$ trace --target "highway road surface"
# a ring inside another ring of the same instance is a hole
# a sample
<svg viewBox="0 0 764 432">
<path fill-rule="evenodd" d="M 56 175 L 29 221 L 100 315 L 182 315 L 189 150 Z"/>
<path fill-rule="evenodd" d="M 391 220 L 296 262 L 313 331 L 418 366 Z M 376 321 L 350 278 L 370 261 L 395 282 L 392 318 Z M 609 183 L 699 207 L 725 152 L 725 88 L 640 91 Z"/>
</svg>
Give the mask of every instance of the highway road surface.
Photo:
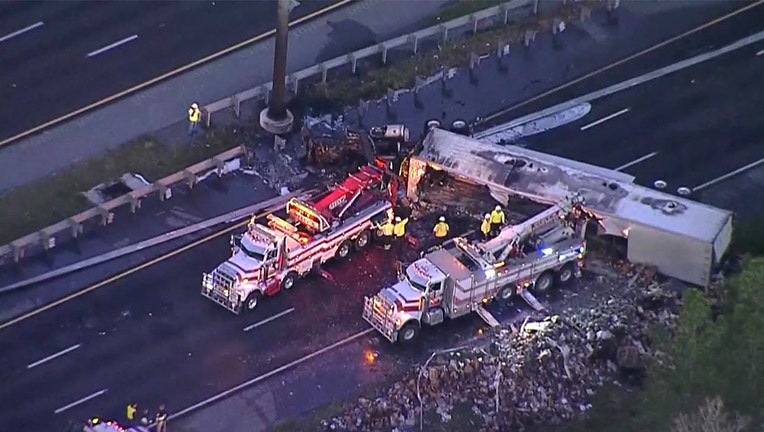
<svg viewBox="0 0 764 432">
<path fill-rule="evenodd" d="M 625 172 L 635 176 L 638 183 L 651 187 L 657 179 L 667 182 L 666 192 L 676 193 L 678 187 L 702 190 L 704 184 L 740 168 L 764 159 L 764 82 L 761 78 L 764 71 L 764 42 L 759 42 L 700 64 L 591 102 L 591 112 L 577 121 L 523 139 L 521 143 L 537 150 Z"/>
<path fill-rule="evenodd" d="M 217 1 L 17 1 L 0 3 L 0 133 L 1 140 L 168 72 L 272 29 L 275 17 L 276 1 Z M 295 20 L 332 4 L 331 0 L 301 1 L 290 17 Z"/>
</svg>

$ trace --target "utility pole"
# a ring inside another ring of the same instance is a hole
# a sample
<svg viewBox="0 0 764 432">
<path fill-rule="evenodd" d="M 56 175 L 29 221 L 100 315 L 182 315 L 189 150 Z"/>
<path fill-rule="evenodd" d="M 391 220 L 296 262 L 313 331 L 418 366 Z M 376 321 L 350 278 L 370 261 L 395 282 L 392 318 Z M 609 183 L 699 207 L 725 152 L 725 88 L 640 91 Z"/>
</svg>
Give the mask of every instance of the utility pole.
<svg viewBox="0 0 764 432">
<path fill-rule="evenodd" d="M 293 115 L 286 107 L 286 70 L 288 43 L 288 34 L 289 14 L 295 2 L 288 0 L 278 0 L 277 15 L 273 75 L 273 85 L 272 94 L 269 100 L 269 107 L 260 112 L 260 124 L 267 131 L 276 135 L 285 134 L 291 130 L 294 119 Z"/>
</svg>

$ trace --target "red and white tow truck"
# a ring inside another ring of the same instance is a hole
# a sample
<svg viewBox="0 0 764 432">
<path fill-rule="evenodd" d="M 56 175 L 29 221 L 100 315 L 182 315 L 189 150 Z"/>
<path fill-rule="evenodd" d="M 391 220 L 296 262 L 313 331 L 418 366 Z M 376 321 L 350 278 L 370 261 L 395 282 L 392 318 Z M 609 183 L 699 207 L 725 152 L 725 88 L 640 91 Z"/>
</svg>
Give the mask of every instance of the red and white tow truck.
<svg viewBox="0 0 764 432">
<path fill-rule="evenodd" d="M 486 242 L 474 243 L 457 236 L 450 247 L 436 249 L 410 265 L 401 273 L 399 282 L 382 290 L 374 296 L 365 298 L 362 317 L 391 342 L 409 342 L 415 339 L 424 324 L 431 326 L 474 312 L 495 328 L 499 322 L 482 306 L 496 297 L 507 300 L 518 294 L 536 309 L 544 308 L 529 291 L 545 292 L 556 282 L 565 283 L 580 275 L 586 248 L 585 233 L 588 216 L 581 211 L 580 202 L 576 196 L 562 202 L 519 225 L 505 227 L 497 237 Z"/>
<path fill-rule="evenodd" d="M 324 196 L 310 202 L 294 198 L 289 200 L 282 215 L 269 214 L 266 224 L 257 223 L 253 218 L 244 234 L 232 237 L 232 256 L 212 271 L 203 275 L 201 294 L 237 314 L 244 310 L 255 309 L 261 298 L 292 288 L 299 278 L 307 275 L 332 258 L 346 258 L 353 251 L 365 248 L 374 237 L 377 228 L 393 216 L 393 197 L 397 190 L 396 183 L 388 181 L 389 177 L 382 168 L 366 165 Z"/>
</svg>

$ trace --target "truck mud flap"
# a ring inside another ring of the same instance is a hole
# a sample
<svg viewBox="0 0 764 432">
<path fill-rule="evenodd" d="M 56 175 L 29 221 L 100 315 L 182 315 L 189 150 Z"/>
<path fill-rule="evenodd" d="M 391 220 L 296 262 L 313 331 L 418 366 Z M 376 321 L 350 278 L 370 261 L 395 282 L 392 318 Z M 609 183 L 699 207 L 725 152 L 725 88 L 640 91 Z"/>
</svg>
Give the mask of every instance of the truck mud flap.
<svg viewBox="0 0 764 432">
<path fill-rule="evenodd" d="M 545 310 L 545 307 L 527 290 L 521 290 L 520 295 L 526 302 L 530 306 L 537 312 L 541 312 Z"/>
<path fill-rule="evenodd" d="M 500 327 L 500 324 L 496 318 L 487 310 L 481 305 L 475 306 L 475 311 L 489 326 L 493 328 Z"/>
</svg>

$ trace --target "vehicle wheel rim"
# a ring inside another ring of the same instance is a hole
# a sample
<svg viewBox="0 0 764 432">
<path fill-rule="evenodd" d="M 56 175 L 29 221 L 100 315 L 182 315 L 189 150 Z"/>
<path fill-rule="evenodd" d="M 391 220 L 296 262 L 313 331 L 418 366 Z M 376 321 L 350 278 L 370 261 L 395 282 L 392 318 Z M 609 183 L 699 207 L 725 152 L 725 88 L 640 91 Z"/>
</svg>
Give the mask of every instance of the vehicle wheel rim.
<svg viewBox="0 0 764 432">
<path fill-rule="evenodd" d="M 251 310 L 257 307 L 258 301 L 257 297 L 254 297 L 250 299 L 247 304 L 248 308 L 249 309 Z"/>
<path fill-rule="evenodd" d="M 410 340 L 414 337 L 415 331 L 412 329 L 408 329 L 404 332 L 403 336 L 404 340 Z"/>
<path fill-rule="evenodd" d="M 294 284 L 294 278 L 290 276 L 289 276 L 285 279 L 284 284 L 284 289 L 288 290 L 292 288 Z"/>
<path fill-rule="evenodd" d="M 363 234 L 358 238 L 358 239 L 357 243 L 358 247 L 362 248 L 365 247 L 368 242 L 368 238 L 367 235 Z"/>
<path fill-rule="evenodd" d="M 343 257 L 347 256 L 349 251 L 349 247 L 347 245 L 343 245 L 341 246 L 340 247 L 339 254 L 342 258 Z"/>
<path fill-rule="evenodd" d="M 544 277 L 539 281 L 538 288 L 542 292 L 547 290 L 551 284 L 550 285 L 549 278 Z"/>
<path fill-rule="evenodd" d="M 562 271 L 560 275 L 560 279 L 562 282 L 566 282 L 571 279 L 572 275 L 572 271 L 570 269 L 566 269 Z"/>
<path fill-rule="evenodd" d="M 509 289 L 504 289 L 501 293 L 501 297 L 503 300 L 507 300 L 511 298 L 512 296 L 512 291 Z"/>
</svg>

